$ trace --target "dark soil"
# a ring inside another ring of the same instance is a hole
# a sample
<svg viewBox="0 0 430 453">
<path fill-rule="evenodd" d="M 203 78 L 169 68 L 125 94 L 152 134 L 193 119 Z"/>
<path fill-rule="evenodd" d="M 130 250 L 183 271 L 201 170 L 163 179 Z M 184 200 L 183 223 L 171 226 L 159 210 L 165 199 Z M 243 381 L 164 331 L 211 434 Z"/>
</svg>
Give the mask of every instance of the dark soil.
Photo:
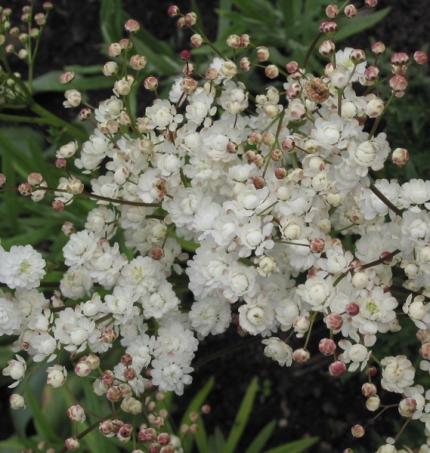
<svg viewBox="0 0 430 453">
<path fill-rule="evenodd" d="M 359 392 L 361 382 L 359 377 L 352 377 L 345 383 L 328 376 L 326 362 L 319 357 L 302 367 L 296 366 L 291 369 L 285 369 L 264 358 L 260 344 L 241 338 L 232 331 L 226 337 L 209 339 L 202 347 L 198 356 L 197 363 L 207 355 L 225 348 L 235 348 L 238 342 L 247 343 L 240 350 L 207 363 L 202 363 L 196 372 L 194 384 L 186 391 L 185 402 L 213 375 L 216 379 L 216 385 L 209 399 L 214 409 L 207 419 L 209 427 L 220 426 L 224 432 L 228 432 L 247 386 L 254 376 L 258 376 L 264 391 L 257 402 L 255 410 L 238 453 L 245 451 L 246 446 L 266 423 L 273 419 L 279 420 L 279 427 L 272 441 L 273 445 L 300 438 L 307 434 L 320 437 L 321 441 L 312 451 L 316 453 L 336 453 L 354 445 L 349 429 L 353 423 L 365 422 L 369 415 L 363 411 L 363 400 Z M 47 28 L 39 59 L 39 73 L 61 69 L 69 64 L 88 65 L 100 64 L 105 61 L 100 44 L 102 40 L 98 18 L 99 4 L 98 0 L 56 0 L 54 12 Z M 366 48 L 370 39 L 382 40 L 392 45 L 393 49 L 411 51 L 425 47 L 429 42 L 430 9 L 428 0 L 380 0 L 381 6 L 392 6 L 392 12 L 385 21 L 363 37 L 352 38 L 351 45 Z M 177 34 L 173 23 L 166 18 L 165 11 L 170 0 L 122 0 L 126 10 L 158 38 L 168 41 L 180 51 L 182 43 L 177 40 Z M 198 4 L 202 10 L 204 23 L 210 34 L 215 32 L 217 20 L 215 10 L 218 0 L 198 0 Z M 7 392 L 4 388 L 1 393 L 0 412 L 3 416 L 0 428 L 0 438 L 8 437 L 11 433 L 12 426 L 7 415 Z M 38 100 L 53 111 L 60 111 L 62 96 L 48 94 Z M 185 9 L 189 8 L 189 1 L 177 1 L 179 5 Z M 12 5 L 22 5 L 23 1 L 11 1 Z M 383 418 L 376 429 L 385 432 L 379 429 L 385 423 Z"/>
</svg>

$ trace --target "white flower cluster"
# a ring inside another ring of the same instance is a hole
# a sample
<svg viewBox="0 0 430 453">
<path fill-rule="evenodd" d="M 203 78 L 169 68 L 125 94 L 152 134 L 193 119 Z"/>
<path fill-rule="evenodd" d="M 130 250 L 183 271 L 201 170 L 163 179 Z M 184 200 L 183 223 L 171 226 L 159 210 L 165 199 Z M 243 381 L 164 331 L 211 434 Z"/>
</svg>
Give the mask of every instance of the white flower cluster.
<svg viewBox="0 0 430 453">
<path fill-rule="evenodd" d="M 192 363 L 200 339 L 225 332 L 234 321 L 243 333 L 263 336 L 264 353 L 284 367 L 309 359 L 307 345 L 314 322 L 323 320 L 329 337 L 320 342 L 321 353 L 333 357 L 337 345 L 344 351 L 331 363 L 329 372 L 336 376 L 347 371 L 368 370 L 378 335 L 399 331 L 399 304 L 393 289 L 393 268 L 404 270 L 403 290 L 412 291 L 402 310 L 419 329 L 424 370 L 430 370 L 430 232 L 430 181 L 414 180 L 401 184 L 395 180 L 375 179 L 372 172 L 381 170 L 391 153 L 396 164 L 406 163 L 407 150 L 391 150 L 385 134 L 366 131 L 367 118 L 378 122 L 386 103 L 374 94 L 357 94 L 354 86 L 371 86 L 370 67 L 357 51 L 349 48 L 336 52 L 321 77 L 315 77 L 293 62 L 287 65 L 288 76 L 282 88 L 273 84 L 254 98 L 235 77 L 239 69 L 234 62 L 217 57 L 211 62 L 205 80 L 199 84 L 191 77 L 192 65 L 187 62 L 185 74 L 174 82 L 167 99 L 155 99 L 140 118 L 131 117 L 125 99 L 134 80 L 129 76 L 116 82 L 113 96 L 102 102 L 93 114 L 98 126 L 82 147 L 73 141 L 58 150 L 57 159 L 73 159 L 76 167 L 92 177 L 89 192 L 76 177 L 64 176 L 55 190 L 55 203 L 70 204 L 75 196 L 87 195 L 99 204 L 89 213 L 83 230 L 75 232 L 65 226 L 69 239 L 63 250 L 67 269 L 60 283 L 60 293 L 52 303 L 35 290 L 44 274 L 44 260 L 30 247 L 14 247 L 8 252 L 0 250 L 0 281 L 17 292 L 0 297 L 0 334 L 19 335 L 16 349 L 24 349 L 36 361 L 53 360 L 60 350 L 89 354 L 76 365 L 76 373 L 84 377 L 99 366 L 93 361 L 119 343 L 126 358 L 94 382 L 95 392 L 116 401 L 142 395 L 149 380 L 161 390 L 181 393 L 191 381 Z M 423 388 L 415 385 L 415 367 L 405 356 L 382 357 L 382 388 L 417 403 L 410 416 L 422 421 L 430 433 L 430 406 Z M 26 370 L 19 355 L 3 372 L 18 382 Z M 178 279 L 187 280 L 194 299 L 190 306 L 179 298 Z M 306 340 L 303 348 L 295 350 L 284 340 L 289 334 Z M 63 370 L 52 369 L 52 382 L 63 382 Z M 380 407 L 375 394 L 367 394 L 369 409 Z M 128 390 L 117 396 L 116 389 L 125 379 Z M 393 87 L 394 97 L 403 93 Z"/>
</svg>

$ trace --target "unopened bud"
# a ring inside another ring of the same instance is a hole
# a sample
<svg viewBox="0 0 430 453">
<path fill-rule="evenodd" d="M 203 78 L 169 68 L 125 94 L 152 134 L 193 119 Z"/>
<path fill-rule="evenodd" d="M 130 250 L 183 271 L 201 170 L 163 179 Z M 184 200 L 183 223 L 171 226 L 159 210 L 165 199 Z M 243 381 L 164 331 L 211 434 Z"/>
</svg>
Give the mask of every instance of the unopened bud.
<svg viewBox="0 0 430 453">
<path fill-rule="evenodd" d="M 310 357 L 310 355 L 309 351 L 303 348 L 299 348 L 301 349 L 296 349 L 293 353 L 292 357 L 295 362 L 300 363 L 304 363 L 308 361 Z"/>
<path fill-rule="evenodd" d="M 424 65 L 428 63 L 428 56 L 427 52 L 421 51 L 416 51 L 415 53 L 414 51 L 413 57 L 416 63 L 420 65 Z"/>
<path fill-rule="evenodd" d="M 377 389 L 375 385 L 371 383 L 364 383 L 361 388 L 361 392 L 364 397 L 368 398 L 377 394 Z"/>
<path fill-rule="evenodd" d="M 268 48 L 263 46 L 260 46 L 256 48 L 257 58 L 259 62 L 263 62 L 267 61 L 270 57 L 270 53 Z"/>
<path fill-rule="evenodd" d="M 345 363 L 339 360 L 335 360 L 337 361 L 331 363 L 329 366 L 329 372 L 331 376 L 338 377 L 342 376 L 346 371 L 346 367 Z"/>
<path fill-rule="evenodd" d="M 157 78 L 153 76 L 148 76 L 150 77 L 145 78 L 144 83 L 145 90 L 146 89 L 150 91 L 154 91 L 157 89 L 158 85 L 158 80 Z"/>
<path fill-rule="evenodd" d="M 134 19 L 128 19 L 124 25 L 124 29 L 128 32 L 131 33 L 135 33 L 140 30 L 140 25 L 138 21 Z"/>
<path fill-rule="evenodd" d="M 346 17 L 351 18 L 357 15 L 357 9 L 354 4 L 349 4 L 344 7 L 344 13 Z"/>
<path fill-rule="evenodd" d="M 335 352 L 336 348 L 336 344 L 333 339 L 326 338 L 322 338 L 324 339 L 321 339 L 318 346 L 321 353 L 326 356 L 330 356 L 331 355 Z"/>
<path fill-rule="evenodd" d="M 391 158 L 392 158 L 392 162 L 397 166 L 401 167 L 405 165 L 406 165 L 409 160 L 409 153 L 407 149 L 403 148 L 396 148 L 393 152 Z"/>
<path fill-rule="evenodd" d="M 351 427 L 351 433 L 354 438 L 362 438 L 365 434 L 365 429 L 362 425 L 358 424 L 357 424 Z"/>
</svg>

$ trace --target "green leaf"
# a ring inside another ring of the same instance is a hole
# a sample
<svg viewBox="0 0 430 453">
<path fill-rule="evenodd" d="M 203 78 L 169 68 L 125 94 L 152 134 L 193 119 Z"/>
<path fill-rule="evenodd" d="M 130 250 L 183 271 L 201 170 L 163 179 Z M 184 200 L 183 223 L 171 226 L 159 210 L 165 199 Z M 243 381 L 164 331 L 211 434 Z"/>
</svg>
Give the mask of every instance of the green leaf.
<svg viewBox="0 0 430 453">
<path fill-rule="evenodd" d="M 111 88 L 113 85 L 113 80 L 110 78 L 102 75 L 85 77 L 77 74 L 71 83 L 65 84 L 61 84 L 59 81 L 59 77 L 62 73 L 62 71 L 51 71 L 37 78 L 33 82 L 33 90 L 35 93 L 48 92 L 62 92 L 71 89 L 76 89 L 80 91 L 101 90 Z"/>
<path fill-rule="evenodd" d="M 227 29 L 229 28 L 230 24 L 230 20 L 227 16 L 223 14 L 219 14 L 221 11 L 224 13 L 231 11 L 232 5 L 232 0 L 220 0 L 219 5 L 218 16 L 217 41 L 222 39 L 223 36 Z"/>
<path fill-rule="evenodd" d="M 31 410 L 32 415 L 35 426 L 37 431 L 42 438 L 46 440 L 55 442 L 60 440 L 60 439 L 53 430 L 47 418 L 43 412 L 41 405 L 35 397 L 33 393 L 33 389 L 27 386 L 24 393 L 26 402 Z"/>
<path fill-rule="evenodd" d="M 390 13 L 391 9 L 389 6 L 383 9 L 371 14 L 362 14 L 350 19 L 344 19 L 339 22 L 339 31 L 334 34 L 334 40 L 338 42 L 344 40 L 349 37 L 359 33 L 367 29 L 371 28 L 381 21 Z"/>
<path fill-rule="evenodd" d="M 302 453 L 312 446 L 317 443 L 319 437 L 309 437 L 311 438 L 306 438 L 288 443 L 283 445 L 266 451 L 265 453 Z"/>
<path fill-rule="evenodd" d="M 270 438 L 276 426 L 276 421 L 274 420 L 265 425 L 264 427 L 258 434 L 249 446 L 245 453 L 260 453 Z"/>
<path fill-rule="evenodd" d="M 227 440 L 227 442 L 223 453 L 234 453 L 245 428 L 252 411 L 254 403 L 255 398 L 258 390 L 258 381 L 255 377 L 251 382 L 247 389 L 246 393 L 242 401 L 238 412 L 236 415 L 234 423 Z"/>
<path fill-rule="evenodd" d="M 0 442 L 0 453 L 5 453 L 22 452 L 24 447 L 25 448 L 29 446 L 21 439 L 17 437 L 11 437 L 11 438 L 1 441 Z M 34 441 L 34 447 L 36 447 L 35 443 Z"/>
<path fill-rule="evenodd" d="M 123 26 L 126 20 L 126 16 L 121 4 L 121 0 L 101 0 L 100 11 L 100 22 L 102 35 L 106 44 L 112 43 L 121 39 L 123 31 Z"/>
<path fill-rule="evenodd" d="M 199 413 L 201 407 L 206 400 L 208 395 L 212 389 L 214 385 L 214 378 L 210 378 L 201 390 L 195 395 L 184 414 L 181 421 L 181 425 L 189 423 L 191 413 L 195 412 Z M 189 436 L 181 435 L 181 442 L 185 453 L 191 452 L 193 442 L 193 438 Z"/>
</svg>

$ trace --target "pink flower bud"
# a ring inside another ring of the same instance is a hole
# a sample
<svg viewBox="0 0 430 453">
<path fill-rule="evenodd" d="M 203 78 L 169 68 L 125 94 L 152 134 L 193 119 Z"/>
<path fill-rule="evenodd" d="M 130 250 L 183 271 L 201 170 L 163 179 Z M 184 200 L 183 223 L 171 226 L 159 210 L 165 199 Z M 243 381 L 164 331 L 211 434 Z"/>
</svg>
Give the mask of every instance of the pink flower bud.
<svg viewBox="0 0 430 453">
<path fill-rule="evenodd" d="M 421 51 L 416 51 L 415 53 L 414 51 L 413 57 L 416 63 L 420 65 L 424 65 L 428 63 L 428 56 L 427 52 Z"/>
<path fill-rule="evenodd" d="M 379 75 L 379 68 L 375 67 L 377 66 L 369 65 L 365 70 L 364 74 L 367 81 L 372 82 L 376 81 L 378 79 Z"/>
<path fill-rule="evenodd" d="M 133 428 L 131 424 L 125 424 L 121 426 L 118 431 L 117 436 L 118 439 L 123 442 L 126 442 L 130 440 L 132 434 Z"/>
<path fill-rule="evenodd" d="M 270 53 L 268 48 L 263 46 L 260 46 L 256 48 L 257 58 L 259 62 L 263 62 L 267 61 L 270 57 Z"/>
<path fill-rule="evenodd" d="M 160 247 L 153 247 L 150 252 L 150 254 L 151 258 L 157 261 L 159 261 L 164 256 L 164 252 L 162 248 Z"/>
<path fill-rule="evenodd" d="M 360 49 L 353 49 L 353 51 L 351 53 L 351 60 L 356 64 L 360 63 L 364 61 L 365 61 L 366 57 L 364 50 Z"/>
<path fill-rule="evenodd" d="M 286 69 L 289 74 L 292 74 L 298 71 L 300 67 L 299 68 L 299 63 L 296 61 L 291 61 L 286 64 Z"/>
<path fill-rule="evenodd" d="M 325 40 L 320 44 L 319 49 L 319 53 L 324 56 L 329 56 L 333 54 L 335 52 L 336 48 L 335 43 L 331 40 Z"/>
<path fill-rule="evenodd" d="M 254 176 L 250 178 L 253 184 L 256 189 L 261 189 L 266 186 L 266 183 L 263 177 L 259 176 Z"/>
<path fill-rule="evenodd" d="M 75 438 L 69 438 L 65 440 L 64 445 L 66 450 L 69 451 L 73 451 L 78 449 L 80 445 L 79 440 Z"/>
<path fill-rule="evenodd" d="M 314 238 L 316 239 L 312 239 L 310 245 L 310 250 L 314 253 L 322 253 L 325 247 L 325 242 L 324 240 L 319 238 Z"/>
<path fill-rule="evenodd" d="M 422 358 L 427 359 L 425 360 L 430 360 L 430 343 L 428 342 L 424 343 L 423 343 L 421 347 L 419 352 Z"/>
<path fill-rule="evenodd" d="M 343 320 L 340 314 L 332 313 L 328 315 L 327 315 L 324 320 L 328 328 L 331 330 L 337 331 L 338 330 L 342 327 L 343 323 Z"/>
<path fill-rule="evenodd" d="M 367 7 L 374 8 L 377 6 L 378 2 L 378 0 L 365 0 L 365 4 Z"/>
<path fill-rule="evenodd" d="M 106 421 L 102 421 L 99 425 L 99 430 L 103 435 L 107 436 L 111 435 L 114 431 L 114 426 L 112 422 L 112 420 L 104 420 Z"/>
<path fill-rule="evenodd" d="M 336 4 L 330 4 L 326 7 L 325 12 L 327 17 L 331 19 L 335 18 L 338 14 L 339 13 L 339 9 Z"/>
<path fill-rule="evenodd" d="M 395 52 L 397 53 L 393 53 L 391 57 L 391 63 L 394 65 L 404 65 L 408 63 L 409 61 L 409 57 L 407 53 L 403 52 Z"/>
<path fill-rule="evenodd" d="M 287 173 L 287 171 L 286 169 L 281 167 L 276 167 L 274 171 L 275 177 L 280 180 L 284 179 Z"/>
<path fill-rule="evenodd" d="M 355 316 L 359 313 L 360 309 L 360 306 L 356 303 L 352 302 L 352 303 L 347 304 L 346 309 L 346 313 L 351 316 Z"/>
<path fill-rule="evenodd" d="M 293 353 L 292 357 L 295 362 L 300 363 L 304 363 L 308 361 L 310 357 L 310 352 L 303 348 L 299 348 L 301 349 L 296 349 Z"/>
<path fill-rule="evenodd" d="M 170 436 L 168 433 L 164 432 L 162 433 L 160 433 L 157 437 L 157 442 L 161 445 L 167 445 L 170 441 Z"/>
<path fill-rule="evenodd" d="M 189 50 L 185 49 L 179 53 L 180 58 L 185 61 L 186 61 L 190 60 L 191 56 L 191 52 Z"/>
<path fill-rule="evenodd" d="M 371 50 L 374 54 L 379 55 L 383 54 L 385 52 L 386 48 L 385 44 L 383 42 L 379 41 L 375 42 L 371 45 Z"/>
<path fill-rule="evenodd" d="M 403 148 L 396 148 L 391 155 L 391 159 L 395 165 L 399 166 L 397 167 L 402 167 L 408 163 L 409 159 L 409 153 L 407 149 Z"/>
<path fill-rule="evenodd" d="M 158 85 L 158 80 L 157 78 L 153 76 L 148 76 L 150 77 L 145 78 L 144 83 L 145 90 L 146 89 L 150 91 L 154 91 L 157 89 Z"/>
<path fill-rule="evenodd" d="M 184 17 L 184 23 L 186 27 L 193 27 L 197 22 L 197 17 L 196 13 L 192 12 L 188 12 Z"/>
<path fill-rule="evenodd" d="M 338 26 L 336 22 L 332 21 L 322 21 L 319 28 L 321 33 L 329 33 L 337 31 Z"/>
<path fill-rule="evenodd" d="M 377 389 L 375 385 L 371 383 L 364 383 L 361 388 L 361 392 L 364 397 L 368 398 L 377 394 Z"/>
<path fill-rule="evenodd" d="M 106 395 L 106 397 L 109 401 L 116 402 L 120 401 L 122 398 L 122 393 L 120 387 L 115 385 L 116 386 L 112 386 L 107 390 Z"/>
<path fill-rule="evenodd" d="M 355 438 L 362 438 L 365 434 L 365 430 L 363 426 L 359 424 L 355 424 L 357 425 L 352 426 L 351 431 L 352 436 Z"/>
<path fill-rule="evenodd" d="M 289 151 L 291 150 L 295 147 L 295 143 L 293 138 L 291 137 L 286 137 L 282 142 L 282 147 L 285 151 Z"/>
<path fill-rule="evenodd" d="M 349 18 L 353 17 L 357 15 L 357 9 L 353 4 L 349 4 L 345 6 L 344 11 L 345 16 Z"/>
<path fill-rule="evenodd" d="M 407 89 L 408 83 L 407 79 L 403 76 L 399 74 L 392 76 L 389 82 L 390 86 L 394 92 L 403 92 Z"/>
<path fill-rule="evenodd" d="M 346 367 L 345 363 L 339 360 L 336 361 L 331 363 L 329 367 L 329 372 L 331 376 L 338 377 L 343 375 L 346 371 Z"/>
<path fill-rule="evenodd" d="M 198 48 L 202 46 L 203 42 L 203 37 L 199 34 L 193 34 L 190 39 L 191 44 L 193 48 Z"/>
<path fill-rule="evenodd" d="M 77 404 L 70 406 L 67 410 L 67 415 L 72 421 L 79 422 L 84 422 L 86 419 L 86 417 L 84 409 L 78 404 Z"/>
<path fill-rule="evenodd" d="M 56 158 L 55 164 L 56 168 L 60 168 L 58 169 L 65 168 L 67 166 L 67 162 L 66 159 L 62 158 L 58 158 L 57 160 Z"/>
<path fill-rule="evenodd" d="M 279 70 L 277 66 L 275 65 L 267 65 L 265 69 L 265 75 L 270 79 L 274 79 L 278 77 L 279 75 Z"/>
<path fill-rule="evenodd" d="M 30 173 L 27 178 L 28 183 L 32 186 L 39 186 L 43 181 L 43 177 L 40 173 L 34 172 L 32 173 Z"/>
<path fill-rule="evenodd" d="M 326 338 L 324 338 L 320 340 L 319 345 L 319 350 L 323 355 L 328 356 L 332 355 L 335 352 L 336 348 L 336 344 L 333 339 Z"/>
<path fill-rule="evenodd" d="M 60 200 L 54 200 L 52 203 L 52 207 L 54 211 L 58 212 L 62 212 L 64 210 L 65 206 L 64 202 Z"/>
<path fill-rule="evenodd" d="M 180 10 L 178 6 L 176 5 L 169 5 L 167 11 L 168 16 L 171 17 L 175 17 L 179 15 L 180 14 Z"/>
<path fill-rule="evenodd" d="M 371 367 L 369 367 L 368 372 L 371 377 L 375 377 L 377 374 L 377 368 L 373 366 Z"/>
<path fill-rule="evenodd" d="M 144 69 L 147 63 L 145 56 L 141 55 L 133 55 L 130 59 L 130 64 L 131 68 L 137 71 Z"/>
<path fill-rule="evenodd" d="M 30 196 L 32 192 L 32 186 L 28 183 L 21 183 L 18 187 L 18 192 L 23 196 Z"/>
<path fill-rule="evenodd" d="M 206 415 L 210 413 L 211 411 L 211 406 L 208 404 L 204 404 L 201 408 L 201 410 L 202 414 Z"/>
<path fill-rule="evenodd" d="M 140 25 L 138 21 L 134 19 L 128 19 L 124 25 L 125 30 L 130 33 L 135 33 L 140 30 Z"/>
<path fill-rule="evenodd" d="M 7 179 L 6 176 L 2 173 L 0 173 L 0 188 L 2 188 L 5 184 Z"/>
<path fill-rule="evenodd" d="M 62 84 L 66 84 L 71 82 L 75 77 L 75 73 L 71 71 L 69 71 L 62 73 L 59 77 L 59 82 Z"/>
<path fill-rule="evenodd" d="M 90 366 L 89 365 L 85 360 L 86 359 L 81 359 L 75 366 L 74 370 L 76 375 L 80 377 L 84 377 L 88 376 L 91 372 L 92 371 Z"/>
</svg>

